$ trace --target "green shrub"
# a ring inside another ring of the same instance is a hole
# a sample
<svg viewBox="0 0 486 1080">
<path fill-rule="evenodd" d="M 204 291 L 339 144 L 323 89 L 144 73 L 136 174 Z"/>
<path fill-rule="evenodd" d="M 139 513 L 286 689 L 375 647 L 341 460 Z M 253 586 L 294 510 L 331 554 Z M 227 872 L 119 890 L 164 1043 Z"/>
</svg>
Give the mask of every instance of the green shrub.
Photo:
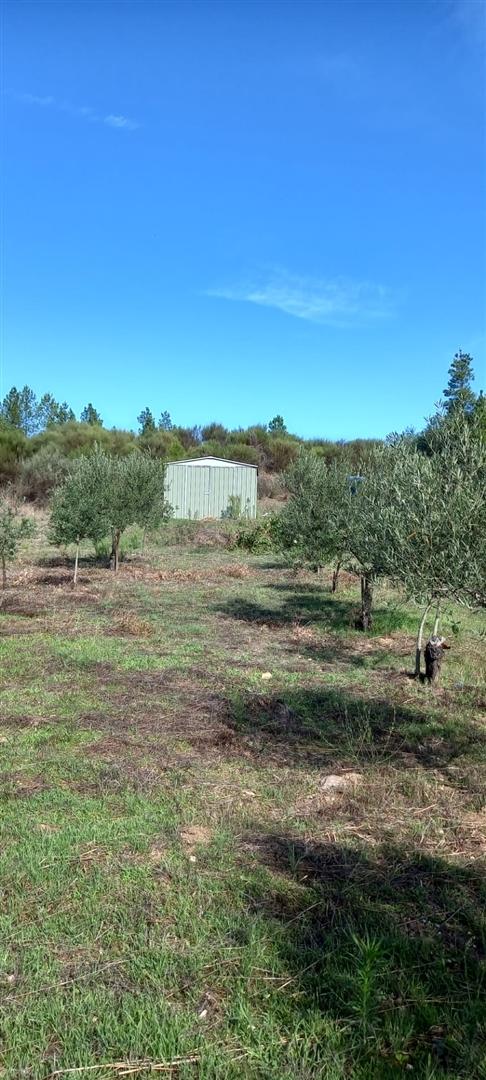
<svg viewBox="0 0 486 1080">
<path fill-rule="evenodd" d="M 235 520 L 240 519 L 242 515 L 241 500 L 241 496 L 232 494 L 228 497 L 228 505 L 221 515 L 222 519 Z"/>
<path fill-rule="evenodd" d="M 2 571 L 2 587 L 5 588 L 7 583 L 7 564 L 13 560 L 17 552 L 19 542 L 23 539 L 35 535 L 35 524 L 32 519 L 21 517 L 15 509 L 4 500 L 0 504 L 0 563 Z"/>
<path fill-rule="evenodd" d="M 30 441 L 31 448 L 34 453 L 44 447 L 56 448 L 59 453 L 71 457 L 92 452 L 97 446 L 115 457 L 123 457 L 132 452 L 136 447 L 136 438 L 133 432 L 116 429 L 106 429 L 95 423 L 91 424 L 81 422 L 71 421 L 66 423 L 52 426 L 47 428 L 41 433 L 33 437 Z"/>
<path fill-rule="evenodd" d="M 47 503 L 52 493 L 66 478 L 69 468 L 69 458 L 53 446 L 43 446 L 37 453 L 23 461 L 21 465 L 18 485 L 21 496 L 30 501 L 36 500 L 41 503 Z"/>
<path fill-rule="evenodd" d="M 139 446 L 148 452 L 151 456 L 160 458 L 165 461 L 183 459 L 186 455 L 186 451 L 181 441 L 176 437 L 172 431 L 157 429 L 148 432 L 140 436 L 138 440 Z"/>
<path fill-rule="evenodd" d="M 29 452 L 29 442 L 23 431 L 19 429 L 0 422 L 0 481 L 4 483 L 10 481 L 14 481 L 18 478 L 21 466 L 21 461 Z"/>
<path fill-rule="evenodd" d="M 280 473 L 287 469 L 295 460 L 299 452 L 300 444 L 297 440 L 291 437 L 272 436 L 268 451 L 268 466 L 271 471 Z"/>
<path fill-rule="evenodd" d="M 235 548 L 242 549 L 250 553 L 255 554 L 268 552 L 275 549 L 273 534 L 273 515 L 268 515 L 270 516 L 250 521 L 239 523 L 233 535 L 229 535 L 229 546 Z"/>
</svg>

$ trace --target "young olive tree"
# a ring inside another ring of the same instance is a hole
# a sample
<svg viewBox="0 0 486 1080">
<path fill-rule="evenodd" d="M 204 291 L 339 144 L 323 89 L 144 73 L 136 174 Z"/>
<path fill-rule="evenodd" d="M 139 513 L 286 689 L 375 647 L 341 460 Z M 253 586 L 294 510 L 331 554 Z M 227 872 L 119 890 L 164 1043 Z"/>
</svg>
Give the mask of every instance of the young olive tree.
<svg viewBox="0 0 486 1080">
<path fill-rule="evenodd" d="M 161 461 L 141 451 L 136 451 L 124 458 L 109 458 L 107 469 L 107 507 L 112 540 L 112 548 L 110 564 L 114 570 L 118 570 L 121 535 L 129 525 L 137 524 L 145 530 L 156 527 L 171 516 L 172 509 L 166 500 L 164 491 L 165 467 Z"/>
<path fill-rule="evenodd" d="M 381 545 L 381 571 L 402 586 L 409 597 L 424 605 L 416 640 L 415 674 L 420 675 L 425 621 L 432 607 L 435 611 L 434 636 L 438 632 L 441 605 L 445 599 L 474 607 L 486 605 L 486 443 L 478 425 L 462 414 L 456 413 L 444 419 L 436 438 L 432 456 L 421 455 L 408 440 L 398 438 L 389 445 L 374 452 L 369 473 L 363 483 L 359 498 L 362 527 L 369 537 L 371 547 Z"/>
<path fill-rule="evenodd" d="M 348 477 L 353 497 L 350 504 L 349 539 L 349 551 L 354 562 L 354 568 L 360 574 L 361 597 L 360 613 L 356 623 L 357 628 L 365 631 L 372 628 L 374 589 L 376 580 L 385 574 L 381 523 L 387 496 L 379 469 L 380 459 L 378 453 L 376 464 L 372 451 L 365 465 L 357 476 Z"/>
<path fill-rule="evenodd" d="M 286 485 L 290 492 L 290 498 L 276 519 L 273 528 L 277 546 L 290 553 L 293 558 L 317 569 L 329 562 L 335 562 L 332 583 L 333 592 L 336 588 L 342 562 L 360 576 L 361 594 L 360 612 L 355 624 L 358 629 L 367 630 L 371 628 L 374 584 L 377 577 L 384 572 L 381 532 L 382 507 L 386 497 L 380 477 L 371 485 L 369 481 L 374 469 L 373 460 L 366 460 L 366 479 L 360 475 L 352 475 L 346 462 L 341 460 L 327 464 L 313 454 L 303 451 L 286 475 Z"/>
<path fill-rule="evenodd" d="M 315 454 L 302 451 L 285 475 L 285 485 L 290 494 L 289 499 L 280 513 L 273 519 L 272 530 L 277 547 L 288 555 L 293 562 L 302 562 L 317 571 L 330 562 L 335 561 L 333 577 L 333 592 L 336 588 L 341 563 L 349 547 L 350 506 L 352 495 L 346 469 L 340 464 L 325 465 Z"/>
<path fill-rule="evenodd" d="M 20 516 L 16 510 L 4 500 L 0 504 L 0 560 L 2 572 L 2 588 L 5 589 L 7 585 L 7 564 L 15 558 L 18 549 L 19 541 L 35 534 L 35 524 L 31 519 Z"/>
<path fill-rule="evenodd" d="M 80 456 L 72 462 L 69 473 L 63 484 L 55 491 L 51 509 L 50 536 L 51 542 L 57 545 L 75 545 L 75 556 L 73 584 L 77 583 L 80 545 L 82 540 L 89 539 L 94 545 L 109 533 L 110 521 L 108 510 L 109 496 L 109 466 L 110 458 L 104 452 L 97 449 L 94 453 Z"/>
<path fill-rule="evenodd" d="M 51 540 L 57 544 L 76 544 L 74 584 L 77 580 L 80 544 L 83 539 L 90 539 L 94 544 L 111 534 L 112 548 L 110 566 L 118 570 L 121 535 L 129 525 L 138 524 L 144 529 L 155 527 L 170 516 L 171 510 L 164 496 L 164 467 L 161 462 L 147 454 L 136 451 L 123 458 L 116 458 L 97 448 L 94 453 L 81 456 L 75 460 L 64 484 L 54 494 L 51 517 Z"/>
</svg>

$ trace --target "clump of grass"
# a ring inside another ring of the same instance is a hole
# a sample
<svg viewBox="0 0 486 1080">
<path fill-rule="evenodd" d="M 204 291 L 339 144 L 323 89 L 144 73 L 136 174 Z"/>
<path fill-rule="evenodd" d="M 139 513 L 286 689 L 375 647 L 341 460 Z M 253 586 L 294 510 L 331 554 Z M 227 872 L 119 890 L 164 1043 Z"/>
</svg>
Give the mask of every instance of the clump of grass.
<svg viewBox="0 0 486 1080">
<path fill-rule="evenodd" d="M 228 564 L 224 564 L 219 568 L 221 576 L 238 579 L 245 579 L 249 577 L 251 573 L 250 568 L 245 564 L 230 563 Z"/>
<path fill-rule="evenodd" d="M 140 618 L 135 611 L 126 611 L 120 613 L 113 619 L 112 628 L 114 633 L 118 635 L 124 635 L 143 638 L 150 636 L 154 633 L 154 626 L 146 620 Z"/>
</svg>

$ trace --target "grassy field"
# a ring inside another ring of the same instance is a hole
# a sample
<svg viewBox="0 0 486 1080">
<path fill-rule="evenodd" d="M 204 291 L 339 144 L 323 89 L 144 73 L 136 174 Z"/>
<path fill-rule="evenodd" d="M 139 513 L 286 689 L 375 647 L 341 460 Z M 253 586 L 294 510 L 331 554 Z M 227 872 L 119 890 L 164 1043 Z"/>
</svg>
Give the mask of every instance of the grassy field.
<svg viewBox="0 0 486 1080">
<path fill-rule="evenodd" d="M 82 563 L 78 590 L 72 591 L 67 563 L 41 544 L 15 566 L 0 610 L 1 714 L 0 1076 L 1 1080 L 166 1075 L 217 1080 L 250 1077 L 265 1080 L 387 1080 L 405 1074 L 425 1079 L 486 1078 L 484 956 L 486 823 L 483 768 L 486 738 L 485 628 L 479 617 L 451 609 L 444 622 L 451 643 L 440 686 L 432 689 L 410 680 L 417 613 L 384 587 L 379 593 L 373 635 L 353 630 L 358 589 L 350 576 L 334 597 L 326 580 L 292 572 L 268 555 L 248 558 L 220 547 L 160 544 L 122 563 L 118 578 L 96 563 Z M 330 774 L 340 776 L 337 788 L 325 783 Z"/>
</svg>

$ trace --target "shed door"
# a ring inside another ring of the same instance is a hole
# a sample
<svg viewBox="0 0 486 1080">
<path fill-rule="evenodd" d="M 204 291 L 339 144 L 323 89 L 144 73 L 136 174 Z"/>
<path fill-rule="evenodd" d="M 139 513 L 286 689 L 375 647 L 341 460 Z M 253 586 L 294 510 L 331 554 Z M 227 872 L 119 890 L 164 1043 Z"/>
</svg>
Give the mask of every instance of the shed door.
<svg viewBox="0 0 486 1080">
<path fill-rule="evenodd" d="M 188 466 L 186 470 L 186 496 L 185 501 L 188 515 L 192 518 L 199 519 L 209 517 L 211 513 L 210 507 L 211 491 L 211 468 L 207 466 L 197 466 L 192 467 Z"/>
</svg>

